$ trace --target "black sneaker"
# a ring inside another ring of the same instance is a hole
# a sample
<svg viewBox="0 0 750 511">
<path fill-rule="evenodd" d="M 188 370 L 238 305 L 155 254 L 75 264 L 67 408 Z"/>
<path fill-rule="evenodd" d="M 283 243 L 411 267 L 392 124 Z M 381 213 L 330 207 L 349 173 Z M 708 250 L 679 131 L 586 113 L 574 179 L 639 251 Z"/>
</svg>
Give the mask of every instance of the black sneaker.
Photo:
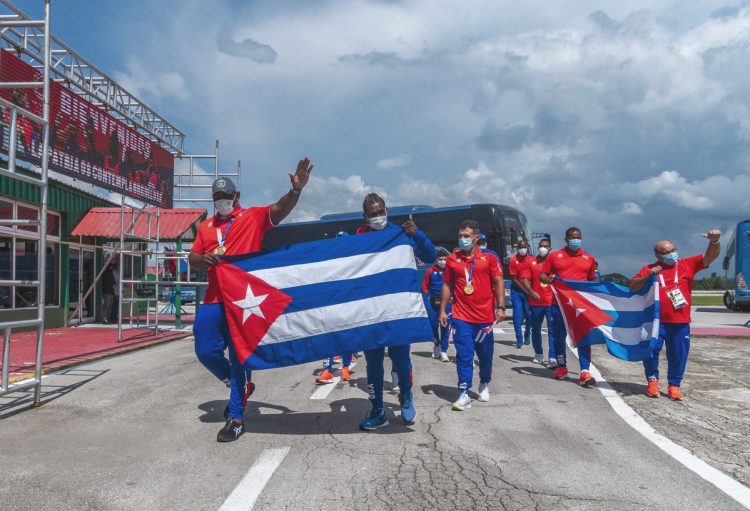
<svg viewBox="0 0 750 511">
<path fill-rule="evenodd" d="M 227 404 L 224 410 L 223 415 L 225 421 L 229 419 L 229 404 Z"/>
<path fill-rule="evenodd" d="M 238 423 L 233 420 L 228 420 L 224 427 L 220 431 L 217 436 L 217 442 L 230 442 L 235 440 L 239 438 L 244 432 L 244 423 Z"/>
</svg>

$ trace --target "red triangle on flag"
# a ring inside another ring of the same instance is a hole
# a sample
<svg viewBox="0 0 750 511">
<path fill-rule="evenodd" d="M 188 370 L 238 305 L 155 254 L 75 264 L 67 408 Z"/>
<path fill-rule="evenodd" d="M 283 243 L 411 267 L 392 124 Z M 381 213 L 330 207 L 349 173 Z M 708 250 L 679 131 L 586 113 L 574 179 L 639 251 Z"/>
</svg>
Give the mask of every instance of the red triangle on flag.
<svg viewBox="0 0 750 511">
<path fill-rule="evenodd" d="M 554 280 L 553 287 L 558 304 L 564 316 L 568 334 L 571 338 L 575 346 L 594 329 L 615 319 L 600 309 L 590 301 L 584 297 L 576 290 L 566 283 L 559 280 Z"/>
<path fill-rule="evenodd" d="M 250 356 L 273 324 L 292 301 L 291 297 L 248 272 L 230 263 L 223 262 L 218 265 L 216 273 L 220 284 L 227 321 L 237 357 L 241 364 Z"/>
</svg>

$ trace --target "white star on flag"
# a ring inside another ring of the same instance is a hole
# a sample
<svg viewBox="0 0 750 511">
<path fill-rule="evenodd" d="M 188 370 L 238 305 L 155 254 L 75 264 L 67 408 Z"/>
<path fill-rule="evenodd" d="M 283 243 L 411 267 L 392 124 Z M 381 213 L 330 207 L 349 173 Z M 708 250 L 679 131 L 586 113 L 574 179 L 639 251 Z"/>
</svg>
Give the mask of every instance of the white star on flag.
<svg viewBox="0 0 750 511">
<path fill-rule="evenodd" d="M 243 316 L 242 323 L 244 324 L 251 315 L 255 315 L 265 319 L 262 311 L 260 305 L 268 296 L 268 294 L 257 296 L 254 295 L 250 285 L 248 284 L 245 298 L 242 300 L 232 302 L 240 308 L 243 309 Z"/>
</svg>

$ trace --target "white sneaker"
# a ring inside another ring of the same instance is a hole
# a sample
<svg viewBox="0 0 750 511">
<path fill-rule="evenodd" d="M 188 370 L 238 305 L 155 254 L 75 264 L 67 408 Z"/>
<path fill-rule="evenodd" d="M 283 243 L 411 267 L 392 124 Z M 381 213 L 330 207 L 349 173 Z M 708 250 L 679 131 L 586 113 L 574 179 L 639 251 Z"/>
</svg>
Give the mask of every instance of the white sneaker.
<svg viewBox="0 0 750 511">
<path fill-rule="evenodd" d="M 478 400 L 481 402 L 485 402 L 489 401 L 490 397 L 489 387 L 489 383 L 480 383 L 478 394 Z"/>
<path fill-rule="evenodd" d="M 535 358 L 531 361 L 536 364 L 543 364 L 544 360 L 544 358 L 542 354 L 535 354 Z"/>
<path fill-rule="evenodd" d="M 450 362 L 450 360 L 446 352 L 440 352 L 440 361 L 443 362 Z"/>
<path fill-rule="evenodd" d="M 440 346 L 437 344 L 436 343 L 433 347 L 433 351 L 432 356 L 433 359 L 438 359 L 440 355 Z"/>
<path fill-rule="evenodd" d="M 553 369 L 559 366 L 558 362 L 557 362 L 556 358 L 550 358 L 548 361 L 547 367 L 551 369 Z"/>
<path fill-rule="evenodd" d="M 452 410 L 457 411 L 463 411 L 471 407 L 471 399 L 466 391 L 465 391 L 460 394 L 458 399 L 452 406 Z"/>
</svg>

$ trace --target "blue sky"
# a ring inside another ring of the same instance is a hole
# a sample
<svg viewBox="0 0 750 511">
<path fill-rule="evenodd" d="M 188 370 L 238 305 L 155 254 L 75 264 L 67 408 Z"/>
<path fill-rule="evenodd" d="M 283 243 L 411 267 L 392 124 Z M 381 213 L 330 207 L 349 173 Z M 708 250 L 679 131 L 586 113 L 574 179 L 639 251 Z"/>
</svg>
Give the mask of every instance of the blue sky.
<svg viewBox="0 0 750 511">
<path fill-rule="evenodd" d="M 659 239 L 672 239 L 685 256 L 705 250 L 700 233 L 716 227 L 728 233 L 736 222 L 749 216 L 748 197 L 750 186 L 748 51 L 750 47 L 750 6 L 733 2 L 577 1 L 500 2 L 496 0 L 347 1 L 343 2 L 129 1 L 54 0 L 53 31 L 61 39 L 121 82 L 187 134 L 187 151 L 209 152 L 216 137 L 221 141 L 223 168 L 243 160 L 242 191 L 246 205 L 272 202 L 288 188 L 286 173 L 306 153 L 315 163 L 314 176 L 293 218 L 312 219 L 326 213 L 360 209 L 363 195 L 373 190 L 385 194 L 390 204 L 449 205 L 484 201 L 515 205 L 528 215 L 533 231 L 551 232 L 557 246 L 566 227 L 576 225 L 583 229 L 585 248 L 599 257 L 603 271 L 631 274 L 652 258 L 651 246 Z M 27 12 L 39 15 L 41 1 L 17 1 Z"/>
</svg>

